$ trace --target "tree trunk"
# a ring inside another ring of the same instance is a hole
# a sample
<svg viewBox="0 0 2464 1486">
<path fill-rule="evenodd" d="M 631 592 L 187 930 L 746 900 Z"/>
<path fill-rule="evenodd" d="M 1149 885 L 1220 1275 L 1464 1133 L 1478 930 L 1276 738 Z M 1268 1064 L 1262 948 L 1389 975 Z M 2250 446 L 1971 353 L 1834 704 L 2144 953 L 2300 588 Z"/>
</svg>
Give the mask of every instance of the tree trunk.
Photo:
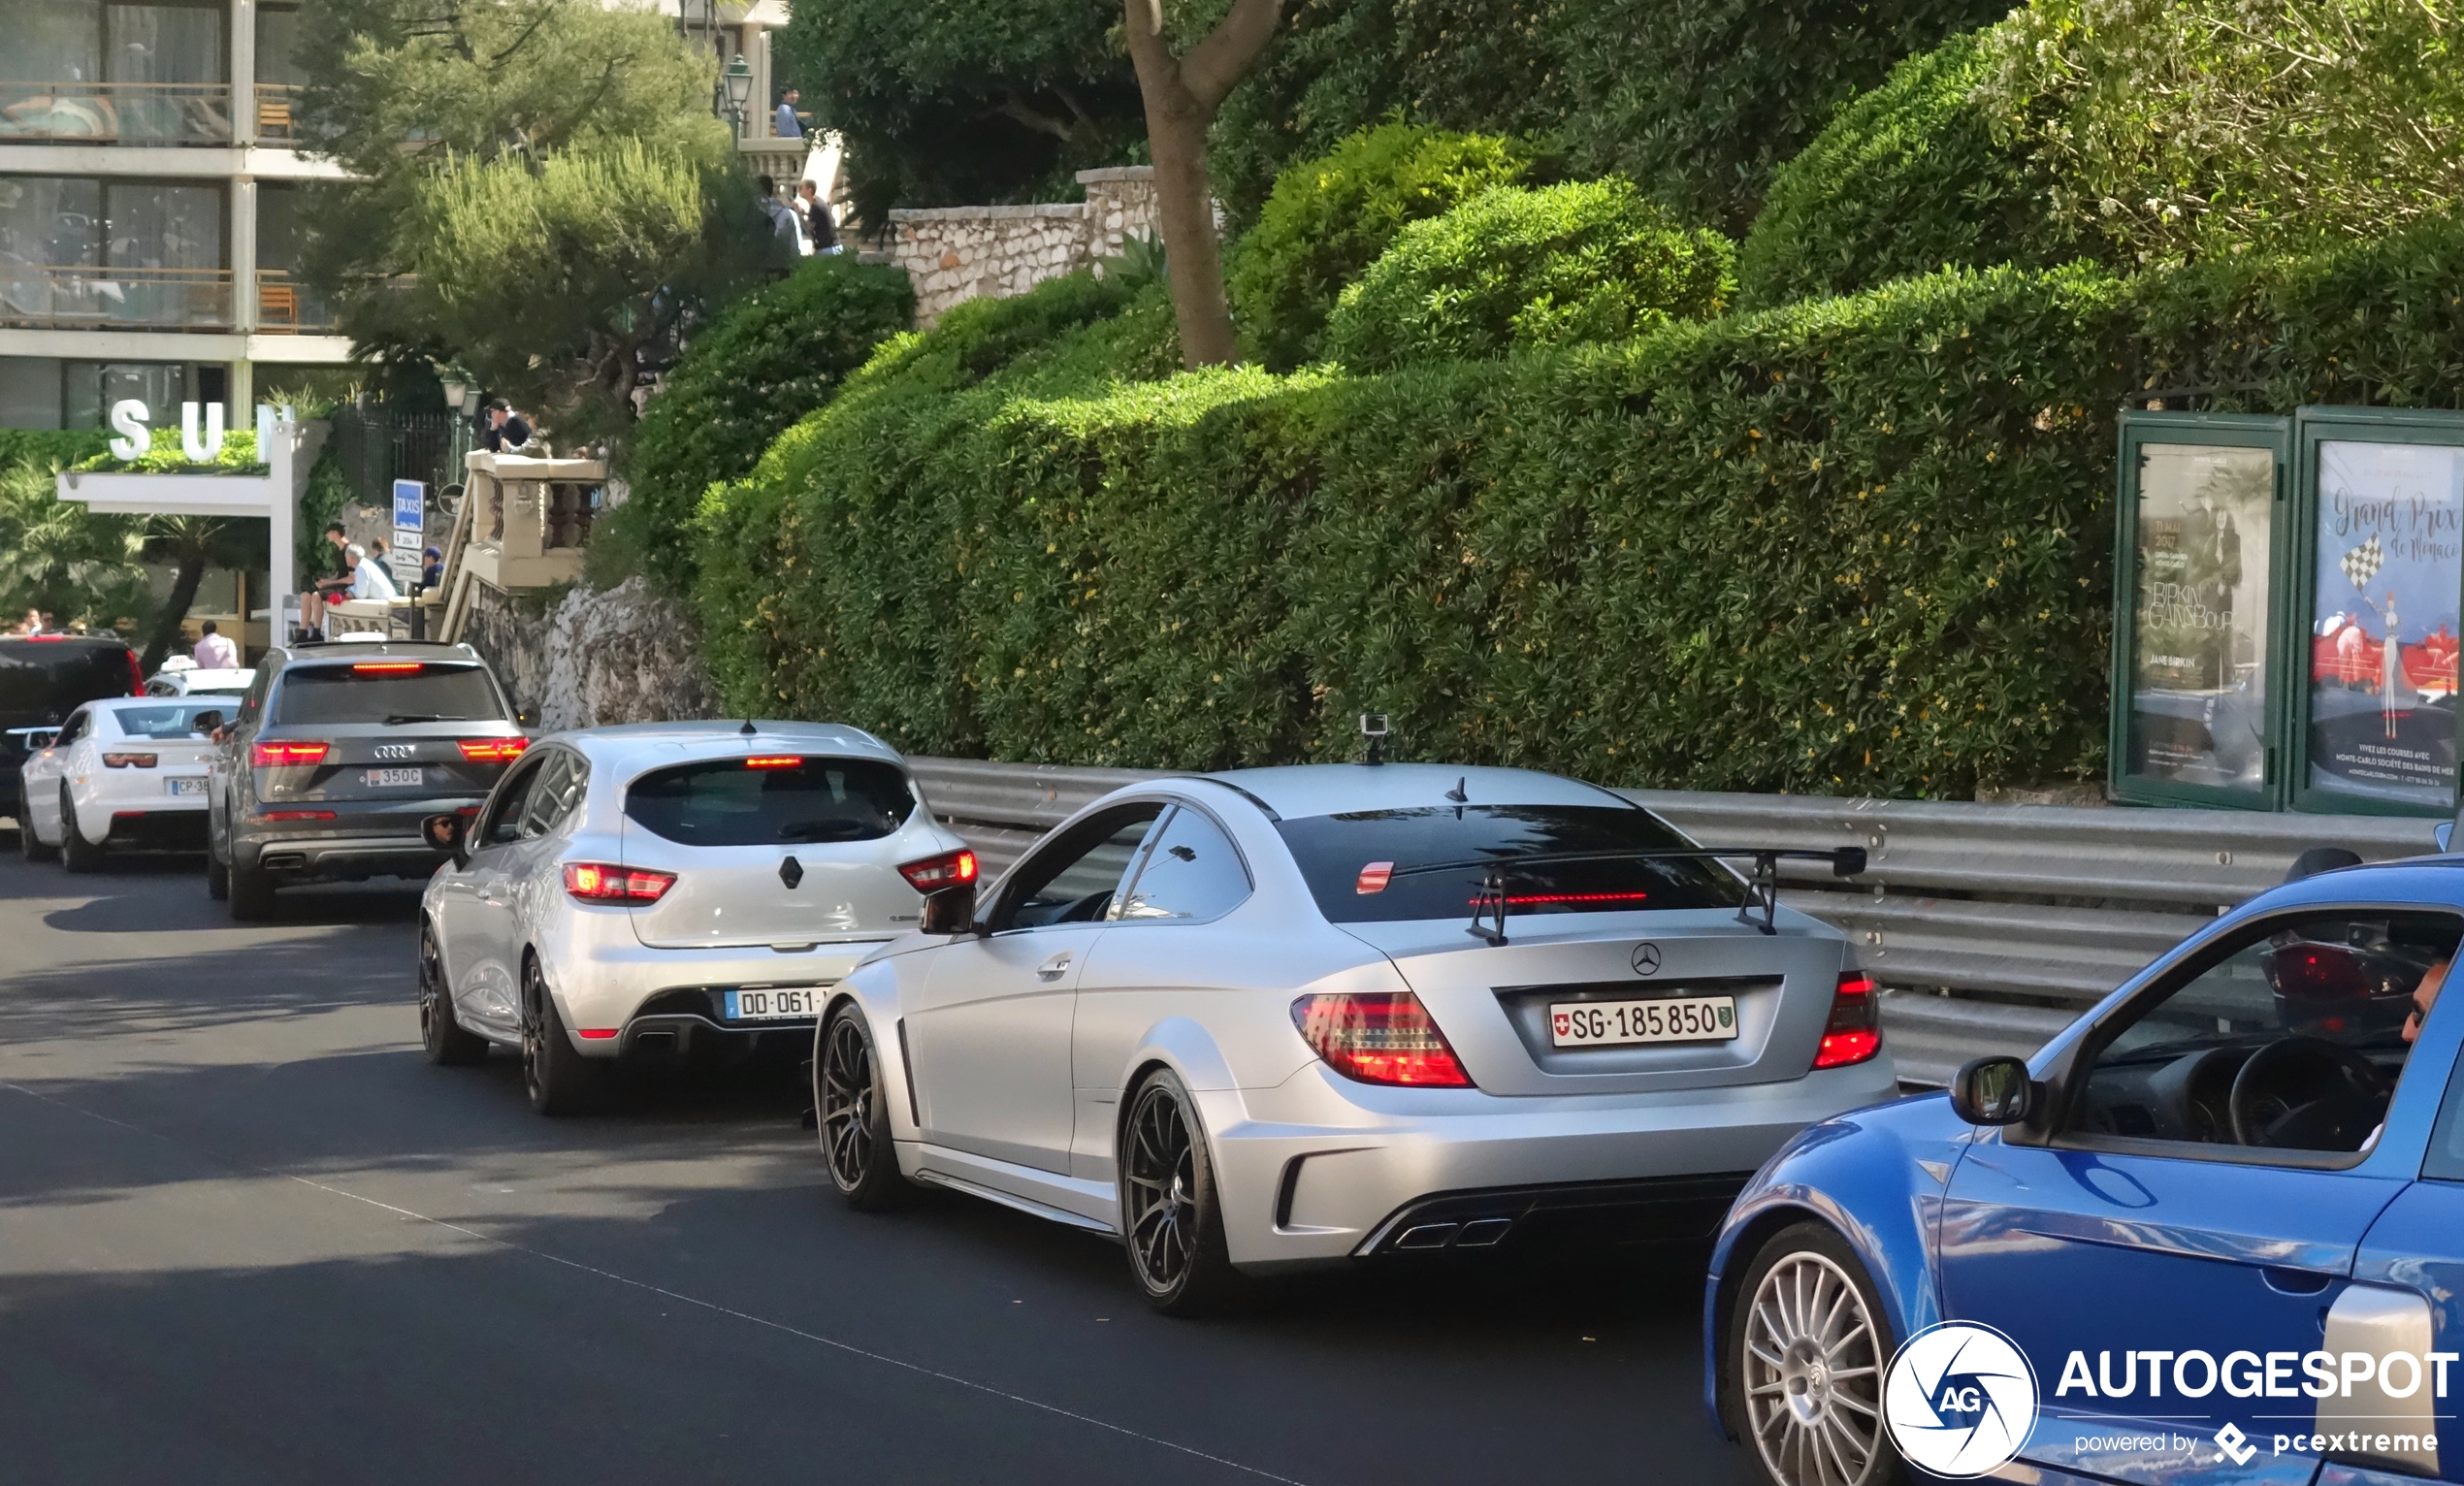
<svg viewBox="0 0 2464 1486">
<path fill-rule="evenodd" d="M 1181 57 L 1173 55 L 1162 33 L 1160 0 L 1124 0 L 1128 45 L 1140 82 L 1149 131 L 1158 215 L 1167 253 L 1167 275 L 1186 367 L 1234 364 L 1240 357 L 1224 286 L 1207 159 L 1207 135 L 1223 99 L 1263 53 L 1280 19 L 1281 0 L 1236 0 L 1216 29 Z"/>
<path fill-rule="evenodd" d="M 182 625 L 193 603 L 207 567 L 206 555 L 202 550 L 190 550 L 180 554 L 173 587 L 141 659 L 141 669 L 149 675 L 156 670 L 179 636 Z"/>
</svg>

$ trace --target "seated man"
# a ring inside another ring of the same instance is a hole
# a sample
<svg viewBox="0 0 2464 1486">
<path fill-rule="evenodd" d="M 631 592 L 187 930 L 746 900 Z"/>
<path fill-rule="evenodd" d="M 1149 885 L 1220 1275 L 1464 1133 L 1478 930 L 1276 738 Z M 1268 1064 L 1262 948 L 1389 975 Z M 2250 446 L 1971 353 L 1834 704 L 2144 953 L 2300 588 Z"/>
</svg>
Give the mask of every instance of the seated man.
<svg viewBox="0 0 2464 1486">
<path fill-rule="evenodd" d="M 371 558 L 365 548 L 358 544 L 351 544 L 346 550 L 346 557 L 350 565 L 352 576 L 350 595 L 352 598 L 390 601 L 400 596 L 383 564 Z"/>
</svg>

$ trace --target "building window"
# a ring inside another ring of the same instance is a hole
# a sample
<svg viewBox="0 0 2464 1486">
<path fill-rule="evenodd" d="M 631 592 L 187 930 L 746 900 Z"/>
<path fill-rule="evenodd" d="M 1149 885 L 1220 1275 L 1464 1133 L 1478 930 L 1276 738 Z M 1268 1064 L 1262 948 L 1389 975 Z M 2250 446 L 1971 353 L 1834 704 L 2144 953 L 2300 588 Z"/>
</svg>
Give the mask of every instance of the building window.
<svg viewBox="0 0 2464 1486">
<path fill-rule="evenodd" d="M 0 177 L 0 323 L 63 327 L 220 328 L 232 323 L 222 185 L 42 177 Z"/>
</svg>

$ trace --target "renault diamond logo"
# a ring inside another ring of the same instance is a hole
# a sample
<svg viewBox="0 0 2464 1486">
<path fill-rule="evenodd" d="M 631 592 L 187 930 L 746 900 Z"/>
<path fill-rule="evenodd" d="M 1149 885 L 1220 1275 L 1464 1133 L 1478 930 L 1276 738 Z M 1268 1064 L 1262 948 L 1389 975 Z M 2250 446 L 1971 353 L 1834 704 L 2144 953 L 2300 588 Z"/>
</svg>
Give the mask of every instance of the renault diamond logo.
<svg viewBox="0 0 2464 1486">
<path fill-rule="evenodd" d="M 1642 976 L 1655 975 L 1661 966 L 1661 953 L 1656 943 L 1644 942 L 1637 946 L 1632 953 L 1631 963 L 1636 973 Z"/>
</svg>

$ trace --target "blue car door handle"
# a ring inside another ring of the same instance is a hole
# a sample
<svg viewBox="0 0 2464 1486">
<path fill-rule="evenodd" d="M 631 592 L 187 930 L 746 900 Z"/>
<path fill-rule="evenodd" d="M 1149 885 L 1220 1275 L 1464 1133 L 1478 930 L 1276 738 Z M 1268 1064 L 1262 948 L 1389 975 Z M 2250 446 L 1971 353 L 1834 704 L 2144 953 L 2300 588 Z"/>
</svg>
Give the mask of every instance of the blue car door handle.
<svg viewBox="0 0 2464 1486">
<path fill-rule="evenodd" d="M 2288 1296 L 2314 1295 L 2323 1293 L 2335 1276 L 2317 1271 L 2270 1266 L 2261 1269 L 2262 1281 L 2271 1289 Z"/>
</svg>

